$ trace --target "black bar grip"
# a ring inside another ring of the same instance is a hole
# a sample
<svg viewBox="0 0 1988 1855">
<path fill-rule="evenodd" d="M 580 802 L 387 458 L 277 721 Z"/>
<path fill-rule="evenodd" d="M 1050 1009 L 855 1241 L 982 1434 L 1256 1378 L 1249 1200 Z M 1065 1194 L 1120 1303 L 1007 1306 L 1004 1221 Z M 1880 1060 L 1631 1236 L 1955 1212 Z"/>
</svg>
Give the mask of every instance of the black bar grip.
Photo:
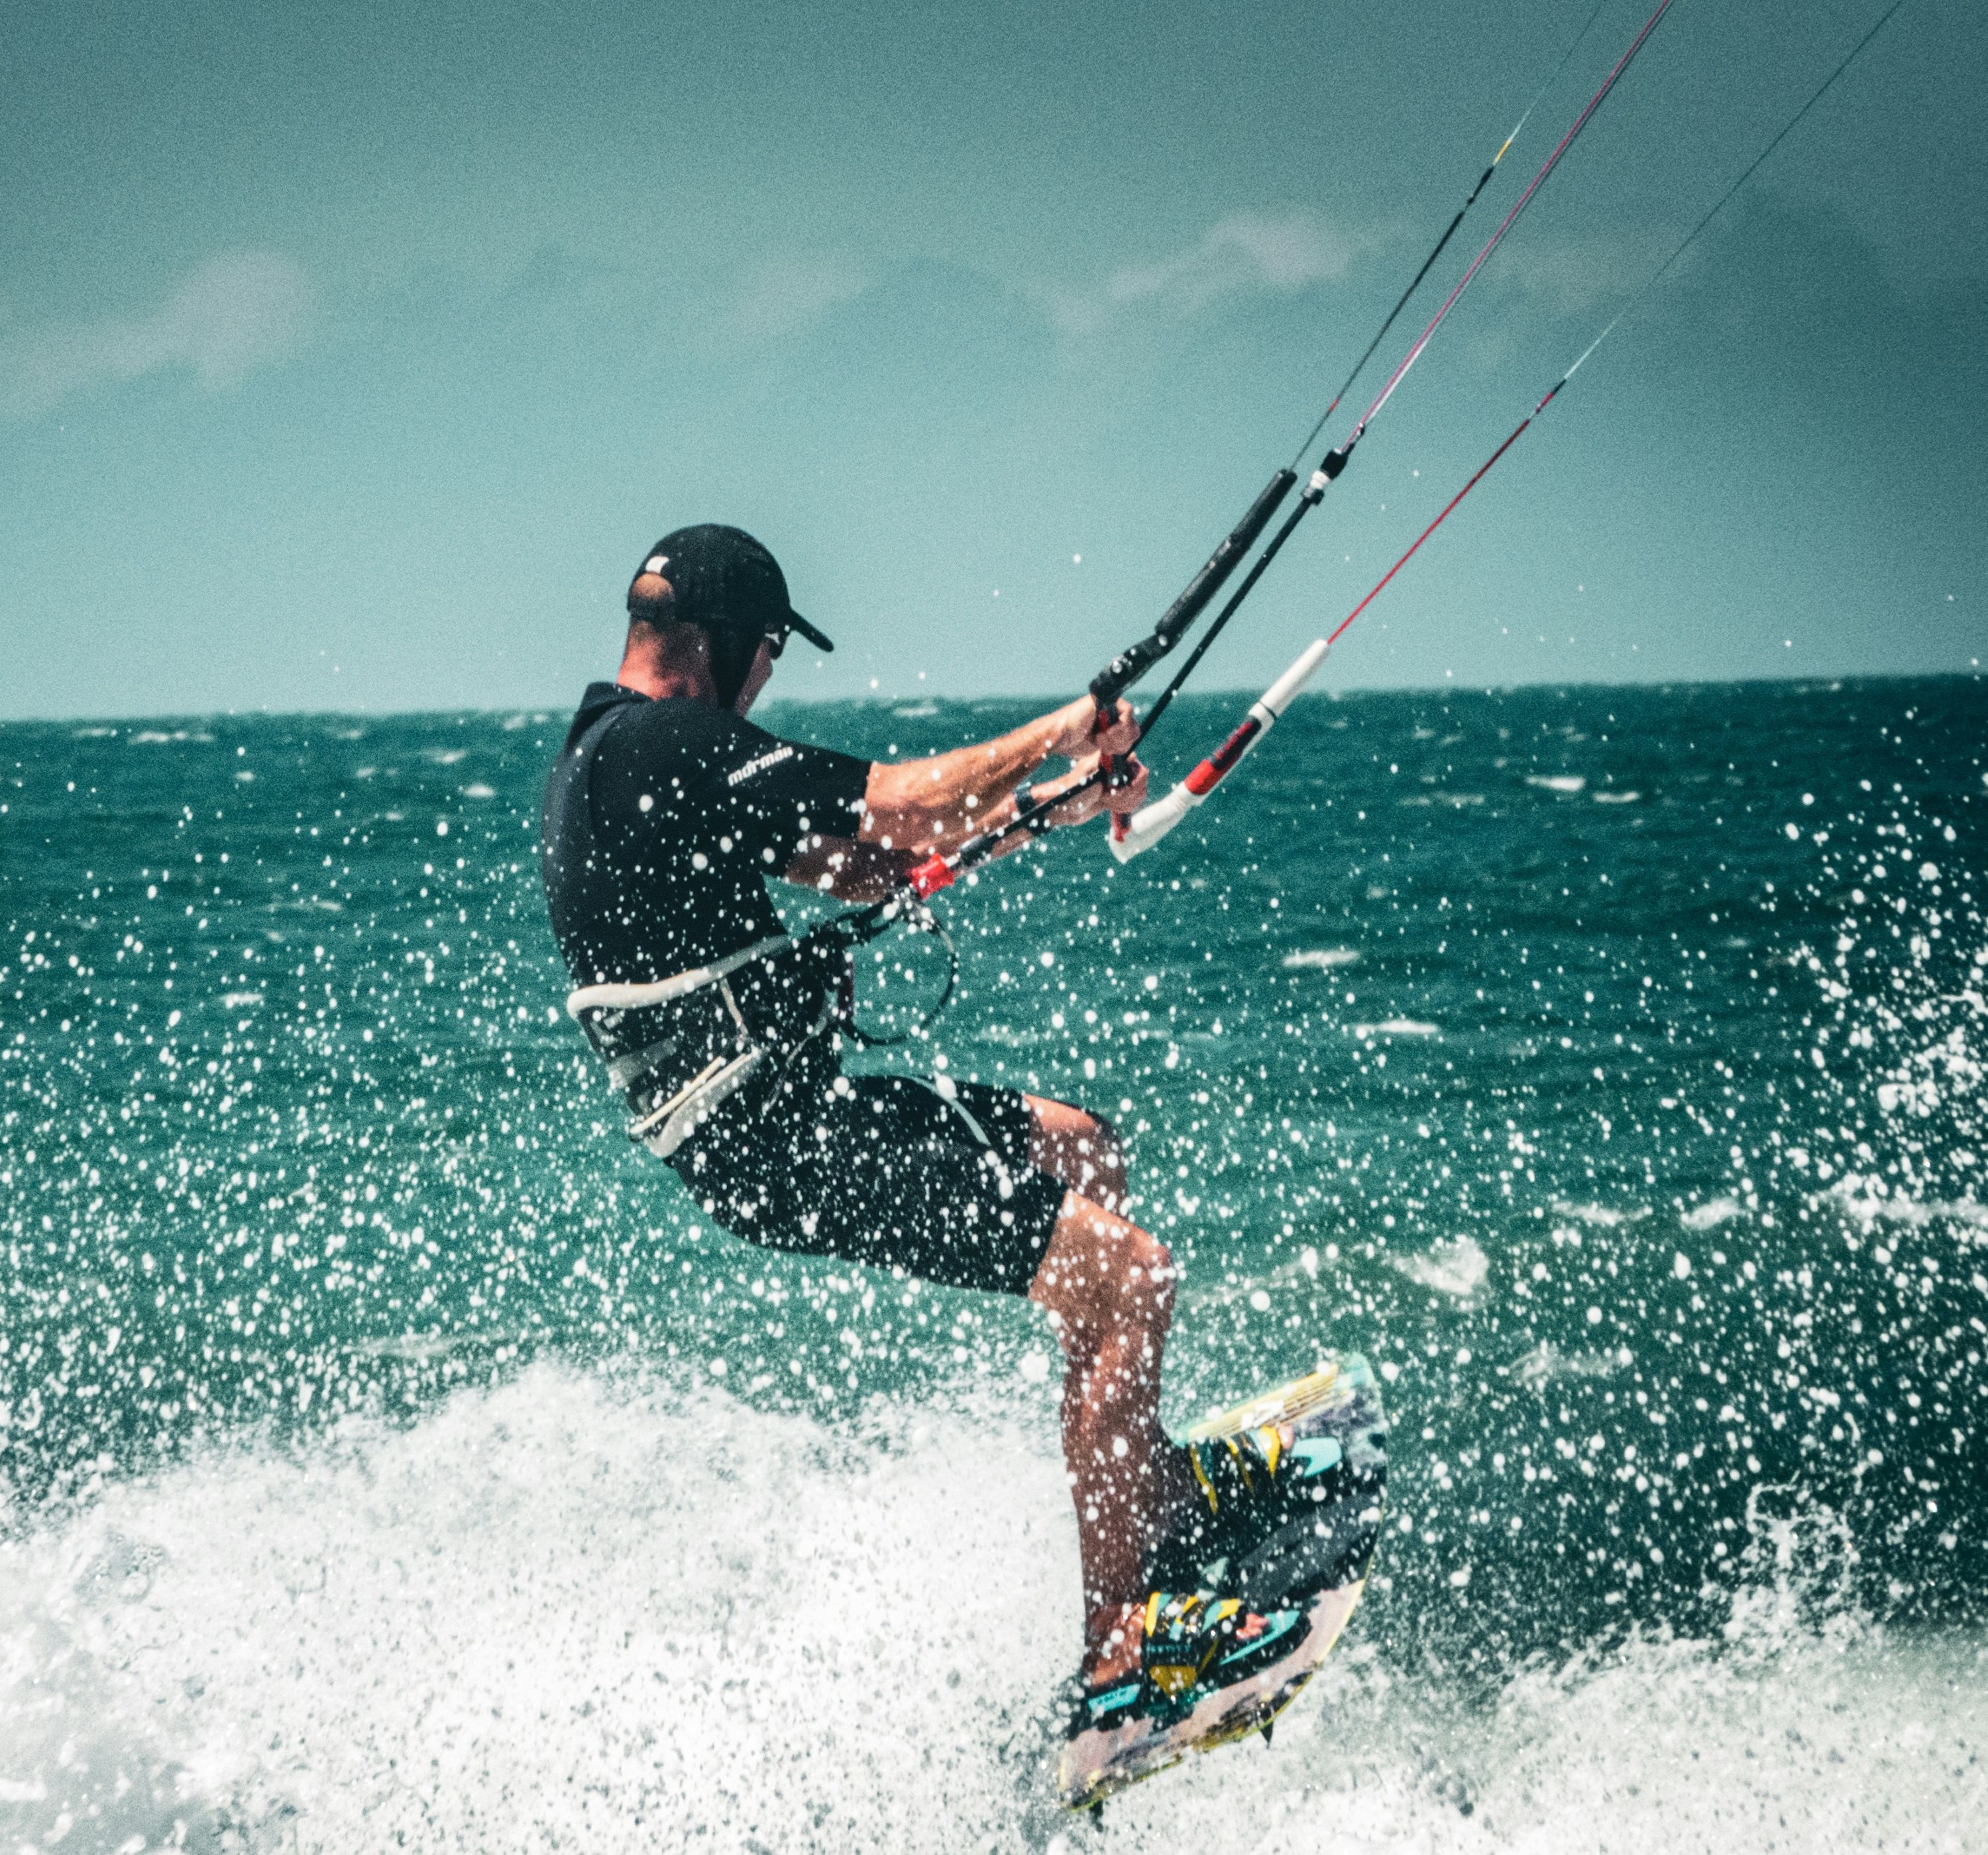
<svg viewBox="0 0 1988 1855">
<path fill-rule="evenodd" d="M 1154 664 L 1172 650 L 1185 630 L 1209 604 L 1242 557 L 1253 544 L 1297 479 L 1293 471 L 1282 468 L 1273 477 L 1242 518 L 1173 603 L 1150 636 L 1117 656 L 1091 681 L 1090 692 L 1101 709 L 1113 703 Z"/>
</svg>

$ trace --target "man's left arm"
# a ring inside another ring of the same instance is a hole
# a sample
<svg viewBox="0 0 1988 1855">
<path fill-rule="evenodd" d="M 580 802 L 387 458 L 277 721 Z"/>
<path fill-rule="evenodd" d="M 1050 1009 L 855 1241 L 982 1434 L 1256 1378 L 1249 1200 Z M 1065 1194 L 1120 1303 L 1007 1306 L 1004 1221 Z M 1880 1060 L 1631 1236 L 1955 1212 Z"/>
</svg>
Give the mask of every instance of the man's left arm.
<svg viewBox="0 0 1988 1855">
<path fill-rule="evenodd" d="M 783 872 L 786 881 L 844 899 L 857 902 L 881 899 L 902 885 L 918 859 L 911 852 L 861 842 L 854 838 L 814 833 L 805 839 Z"/>
</svg>

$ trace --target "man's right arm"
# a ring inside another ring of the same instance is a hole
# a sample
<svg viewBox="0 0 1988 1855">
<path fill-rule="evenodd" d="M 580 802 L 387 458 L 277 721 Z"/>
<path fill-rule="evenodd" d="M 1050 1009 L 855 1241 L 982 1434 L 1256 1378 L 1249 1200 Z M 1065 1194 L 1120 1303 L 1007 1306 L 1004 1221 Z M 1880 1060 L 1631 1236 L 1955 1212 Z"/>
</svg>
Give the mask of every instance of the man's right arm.
<svg viewBox="0 0 1988 1855">
<path fill-rule="evenodd" d="M 1096 706 L 1085 696 L 992 740 L 918 760 L 872 765 L 866 784 L 860 843 L 924 855 L 951 851 L 992 823 L 1016 787 L 1046 760 L 1060 756 L 1077 760 L 1094 753 L 1129 753 L 1138 734 L 1129 704 L 1120 702 L 1111 726 L 1100 733 L 1094 731 Z"/>
<path fill-rule="evenodd" d="M 1094 767 L 1098 748 L 1126 755 L 1137 739 L 1131 709 L 1121 702 L 1113 725 L 1101 736 L 1094 733 L 1095 706 L 1086 697 L 989 742 L 911 762 L 871 763 L 865 781 L 862 821 L 857 838 L 816 832 L 805 838 L 782 872 L 788 881 L 852 902 L 881 899 L 902 884 L 916 863 L 934 852 L 948 853 L 979 833 L 1009 823 L 1016 815 L 1014 788 L 1047 759 L 1063 755 L 1076 763 L 1069 774 L 1035 785 L 1034 797 L 1057 826 L 1078 824 L 1104 809 L 1134 811 L 1146 798 L 1145 770 L 1132 758 L 1128 784 L 1108 791 L 1094 786 L 1057 807 L 1058 794 L 1081 784 Z M 1021 848 L 1030 839 L 1018 833 L 998 849 L 997 856 Z"/>
</svg>

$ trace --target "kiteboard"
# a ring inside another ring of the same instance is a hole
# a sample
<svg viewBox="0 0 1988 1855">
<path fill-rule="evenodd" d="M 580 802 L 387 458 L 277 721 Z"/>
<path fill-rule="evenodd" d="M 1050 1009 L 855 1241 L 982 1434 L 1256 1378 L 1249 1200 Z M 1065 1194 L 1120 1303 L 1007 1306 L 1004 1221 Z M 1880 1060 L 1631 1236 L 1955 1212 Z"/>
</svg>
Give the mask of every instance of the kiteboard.
<svg viewBox="0 0 1988 1855">
<path fill-rule="evenodd" d="M 1202 1752 L 1270 1729 L 1330 1654 L 1360 1599 L 1381 1529 L 1385 1465 L 1385 1422 L 1374 1376 L 1361 1356 L 1328 1356 L 1313 1373 L 1249 1399 L 1193 1427 L 1184 1440 L 1202 1498 L 1151 1553 L 1139 1674 L 1113 1688 L 1078 1695 L 1058 1775 L 1061 1800 L 1071 1810 L 1092 1809 L 1114 1792 Z"/>
</svg>

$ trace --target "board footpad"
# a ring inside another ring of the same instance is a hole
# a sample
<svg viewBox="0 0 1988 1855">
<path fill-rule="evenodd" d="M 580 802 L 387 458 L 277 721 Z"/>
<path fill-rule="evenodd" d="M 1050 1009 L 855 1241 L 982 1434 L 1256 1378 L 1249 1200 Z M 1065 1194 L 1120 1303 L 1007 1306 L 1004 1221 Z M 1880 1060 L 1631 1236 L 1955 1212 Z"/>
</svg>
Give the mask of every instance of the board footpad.
<svg viewBox="0 0 1988 1855">
<path fill-rule="evenodd" d="M 1361 1577 L 1375 1546 L 1384 1504 L 1387 1427 L 1374 1374 L 1361 1356 L 1329 1356 L 1314 1373 L 1242 1401 L 1188 1430 L 1184 1442 L 1201 1497 L 1180 1515 L 1148 1555 L 1149 1582 L 1160 1589 L 1197 1588 L 1244 1599 L 1255 1607 L 1298 1603 Z"/>
</svg>

